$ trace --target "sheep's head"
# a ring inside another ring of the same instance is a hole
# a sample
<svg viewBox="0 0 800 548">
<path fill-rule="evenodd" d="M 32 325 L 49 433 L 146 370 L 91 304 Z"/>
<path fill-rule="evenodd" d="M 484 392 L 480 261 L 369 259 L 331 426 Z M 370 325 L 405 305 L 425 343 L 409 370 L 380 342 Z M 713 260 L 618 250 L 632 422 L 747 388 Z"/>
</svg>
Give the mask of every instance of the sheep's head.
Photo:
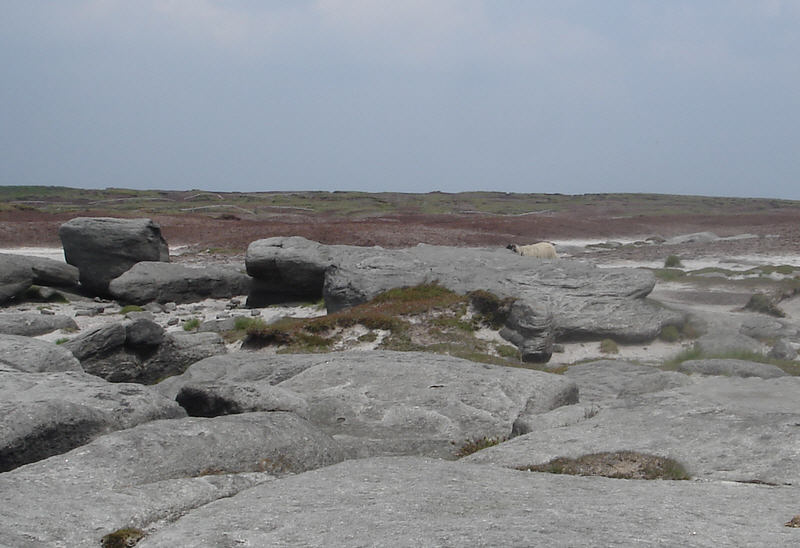
<svg viewBox="0 0 800 548">
<path fill-rule="evenodd" d="M 506 248 L 516 253 L 518 252 L 517 245 L 512 243 L 513 244 L 509 244 Z"/>
</svg>

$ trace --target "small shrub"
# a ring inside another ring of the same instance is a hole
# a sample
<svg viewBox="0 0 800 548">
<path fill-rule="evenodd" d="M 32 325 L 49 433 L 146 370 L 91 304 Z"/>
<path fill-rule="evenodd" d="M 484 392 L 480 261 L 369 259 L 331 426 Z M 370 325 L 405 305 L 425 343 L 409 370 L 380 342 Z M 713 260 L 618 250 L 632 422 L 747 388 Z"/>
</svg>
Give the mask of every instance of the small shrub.
<svg viewBox="0 0 800 548">
<path fill-rule="evenodd" d="M 744 307 L 745 309 L 778 317 L 785 317 L 784 311 L 779 308 L 768 295 L 761 293 L 754 293 Z"/>
<path fill-rule="evenodd" d="M 193 318 L 188 320 L 183 323 L 183 330 L 187 331 L 191 331 L 196 329 L 198 328 L 200 324 L 200 320 L 197 318 Z"/>
<path fill-rule="evenodd" d="M 70 339 L 66 337 L 64 337 L 57 339 L 55 342 L 56 345 L 60 345 L 70 340 Z"/>
<path fill-rule="evenodd" d="M 679 257 L 675 255 L 669 255 L 666 259 L 664 265 L 665 268 L 679 268 L 683 266 Z"/>
<path fill-rule="evenodd" d="M 120 311 L 120 314 L 124 315 L 131 312 L 139 312 L 143 311 L 143 307 L 136 305 L 127 305 L 123 307 L 122 307 Z"/>
<path fill-rule="evenodd" d="M 788 522 L 784 524 L 787 527 L 796 528 L 800 528 L 800 514 L 795 516 Z"/>
<path fill-rule="evenodd" d="M 123 528 L 106 535 L 101 539 L 101 546 L 104 548 L 130 548 L 139 542 L 146 535 L 142 530 L 135 528 Z"/>
<path fill-rule="evenodd" d="M 677 327 L 673 325 L 663 327 L 659 335 L 660 339 L 665 342 L 675 342 L 679 340 L 681 335 Z"/>
<path fill-rule="evenodd" d="M 464 444 L 460 447 L 456 453 L 457 458 L 461 458 L 467 456 L 481 450 L 497 445 L 502 442 L 507 441 L 507 437 L 497 437 L 491 438 L 484 436 L 484 437 L 471 440 L 466 440 Z"/>
<path fill-rule="evenodd" d="M 600 352 L 606 354 L 619 354 L 619 348 L 616 342 L 611 339 L 605 339 L 600 342 Z"/>
<path fill-rule="evenodd" d="M 363 343 L 367 343 L 376 341 L 378 337 L 377 333 L 373 331 L 369 331 L 369 332 L 362 335 L 358 337 L 358 341 Z"/>
</svg>

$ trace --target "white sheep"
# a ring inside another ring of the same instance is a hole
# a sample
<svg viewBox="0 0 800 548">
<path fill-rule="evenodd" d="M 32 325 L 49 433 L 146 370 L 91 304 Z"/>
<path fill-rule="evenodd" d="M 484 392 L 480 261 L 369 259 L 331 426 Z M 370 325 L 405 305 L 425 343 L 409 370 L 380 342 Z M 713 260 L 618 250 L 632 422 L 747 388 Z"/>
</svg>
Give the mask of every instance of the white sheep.
<svg viewBox="0 0 800 548">
<path fill-rule="evenodd" d="M 516 244 L 511 244 L 507 246 L 507 248 L 522 256 L 546 259 L 553 259 L 558 257 L 554 245 L 549 242 L 539 242 L 534 244 L 519 246 Z"/>
</svg>

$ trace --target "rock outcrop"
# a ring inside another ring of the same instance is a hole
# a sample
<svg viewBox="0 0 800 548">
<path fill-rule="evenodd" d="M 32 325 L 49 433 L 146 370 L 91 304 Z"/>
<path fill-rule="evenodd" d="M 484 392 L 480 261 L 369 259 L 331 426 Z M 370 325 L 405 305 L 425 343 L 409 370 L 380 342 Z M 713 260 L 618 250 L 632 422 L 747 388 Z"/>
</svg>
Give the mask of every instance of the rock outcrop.
<svg viewBox="0 0 800 548">
<path fill-rule="evenodd" d="M 0 371 L 0 472 L 61 453 L 82 445 L 101 434 L 158 419 L 185 417 L 185 412 L 172 400 L 167 399 L 151 389 L 137 384 L 114 384 L 82 372 L 38 373 L 6 372 Z"/>
<path fill-rule="evenodd" d="M 145 317 L 104 326 L 82 333 L 61 345 L 70 351 L 80 362 L 85 371 L 112 382 L 136 382 L 150 384 L 165 377 L 182 373 L 190 364 L 207 357 L 227 352 L 224 342 L 217 333 L 166 333 L 163 328 Z"/>
<path fill-rule="evenodd" d="M 252 279 L 246 274 L 232 267 L 208 266 L 201 268 L 192 268 L 181 265 L 161 262 L 140 262 L 109 283 L 109 292 L 114 298 L 124 303 L 143 304 L 151 302 L 165 303 L 169 302 L 182 303 L 198 302 L 210 298 L 219 299 L 249 294 Z"/>
<path fill-rule="evenodd" d="M 154 528 L 190 511 L 258 484 L 286 474 L 295 474 L 341 461 L 343 456 L 335 441 L 295 415 L 288 413 L 250 413 L 209 419 L 195 418 L 160 420 L 104 435 L 77 449 L 0 475 L 0 546 L 48 546 L 96 547 L 104 535 L 125 527 Z"/>
<path fill-rule="evenodd" d="M 0 265 L 5 264 L 15 264 L 21 267 L 29 269 L 32 276 L 32 283 L 38 285 L 52 287 L 74 287 L 78 285 L 79 281 L 79 271 L 75 266 L 51 259 L 33 256 L 10 254 L 0 254 Z"/>
<path fill-rule="evenodd" d="M 71 220 L 60 226 L 59 233 L 64 250 L 66 262 L 78 268 L 81 285 L 89 292 L 107 297 L 109 282 L 124 273 L 135 264 L 142 261 L 169 261 L 169 252 L 167 244 L 161 234 L 160 227 L 149 219 L 86 218 L 80 217 Z"/>
<path fill-rule="evenodd" d="M 30 337 L 14 335 L 8 335 L 0 334 L 0 364 L 12 370 L 27 372 L 83 371 L 80 363 L 70 351 L 65 347 Z"/>
<path fill-rule="evenodd" d="M 169 397 L 199 383 L 223 383 L 230 388 L 238 385 L 243 391 L 254 383 L 270 383 L 297 395 L 307 402 L 309 420 L 337 439 L 352 457 L 359 456 L 413 454 L 452 458 L 466 441 L 483 438 L 505 438 L 525 431 L 520 425 L 528 424 L 534 416 L 577 401 L 577 390 L 573 382 L 560 376 L 537 371 L 480 364 L 452 357 L 414 352 L 367 351 L 323 355 L 289 355 L 237 358 L 232 356 L 212 358 L 192 366 L 182 375 L 159 384 L 156 388 Z"/>
<path fill-rule="evenodd" d="M 800 486 L 800 471 L 796 465 L 800 443 L 800 408 L 796 403 L 800 382 L 799 377 L 782 377 L 773 379 L 693 376 L 690 384 L 669 389 L 614 397 L 555 409 L 530 425 L 530 433 L 467 457 L 470 462 L 516 467 L 545 463 L 557 457 L 574 457 L 608 451 L 631 451 L 673 458 L 682 463 L 694 478 Z M 598 362 L 597 368 L 600 378 L 610 379 L 614 367 Z M 593 383 L 588 364 L 584 373 L 576 381 L 581 387 Z"/>
<path fill-rule="evenodd" d="M 566 260 L 541 261 L 517 255 L 505 249 L 460 248 L 420 245 L 413 248 L 391 250 L 350 246 L 325 246 L 299 237 L 262 240 L 250 245 L 247 256 L 248 273 L 256 279 L 254 289 L 268 287 L 273 298 L 282 294 L 287 297 L 323 295 L 329 313 L 363 303 L 389 289 L 426 283 L 436 283 L 462 294 L 475 290 L 486 290 L 498 296 L 514 298 L 519 302 L 504 335 L 521 348 L 526 361 L 548 361 L 554 341 L 613 338 L 619 342 L 640 342 L 654 339 L 665 325 L 682 325 L 683 316 L 645 299 L 655 285 L 655 278 L 650 271 L 620 268 L 601 269 L 582 262 Z"/>
</svg>

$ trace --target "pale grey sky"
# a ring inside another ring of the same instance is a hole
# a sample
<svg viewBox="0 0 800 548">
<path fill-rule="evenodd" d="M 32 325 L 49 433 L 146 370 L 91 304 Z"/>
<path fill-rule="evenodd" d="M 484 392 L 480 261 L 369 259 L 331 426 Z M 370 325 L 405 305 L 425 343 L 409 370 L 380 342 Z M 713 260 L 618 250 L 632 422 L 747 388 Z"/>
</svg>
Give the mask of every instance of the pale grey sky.
<svg viewBox="0 0 800 548">
<path fill-rule="evenodd" d="M 495 190 L 517 192 L 643 192 L 800 198 L 800 0 L 539 1 L 529 0 L 0 0 L 0 185 L 59 185 L 89 188 L 117 187 L 170 189 L 432 191 Z"/>
</svg>

